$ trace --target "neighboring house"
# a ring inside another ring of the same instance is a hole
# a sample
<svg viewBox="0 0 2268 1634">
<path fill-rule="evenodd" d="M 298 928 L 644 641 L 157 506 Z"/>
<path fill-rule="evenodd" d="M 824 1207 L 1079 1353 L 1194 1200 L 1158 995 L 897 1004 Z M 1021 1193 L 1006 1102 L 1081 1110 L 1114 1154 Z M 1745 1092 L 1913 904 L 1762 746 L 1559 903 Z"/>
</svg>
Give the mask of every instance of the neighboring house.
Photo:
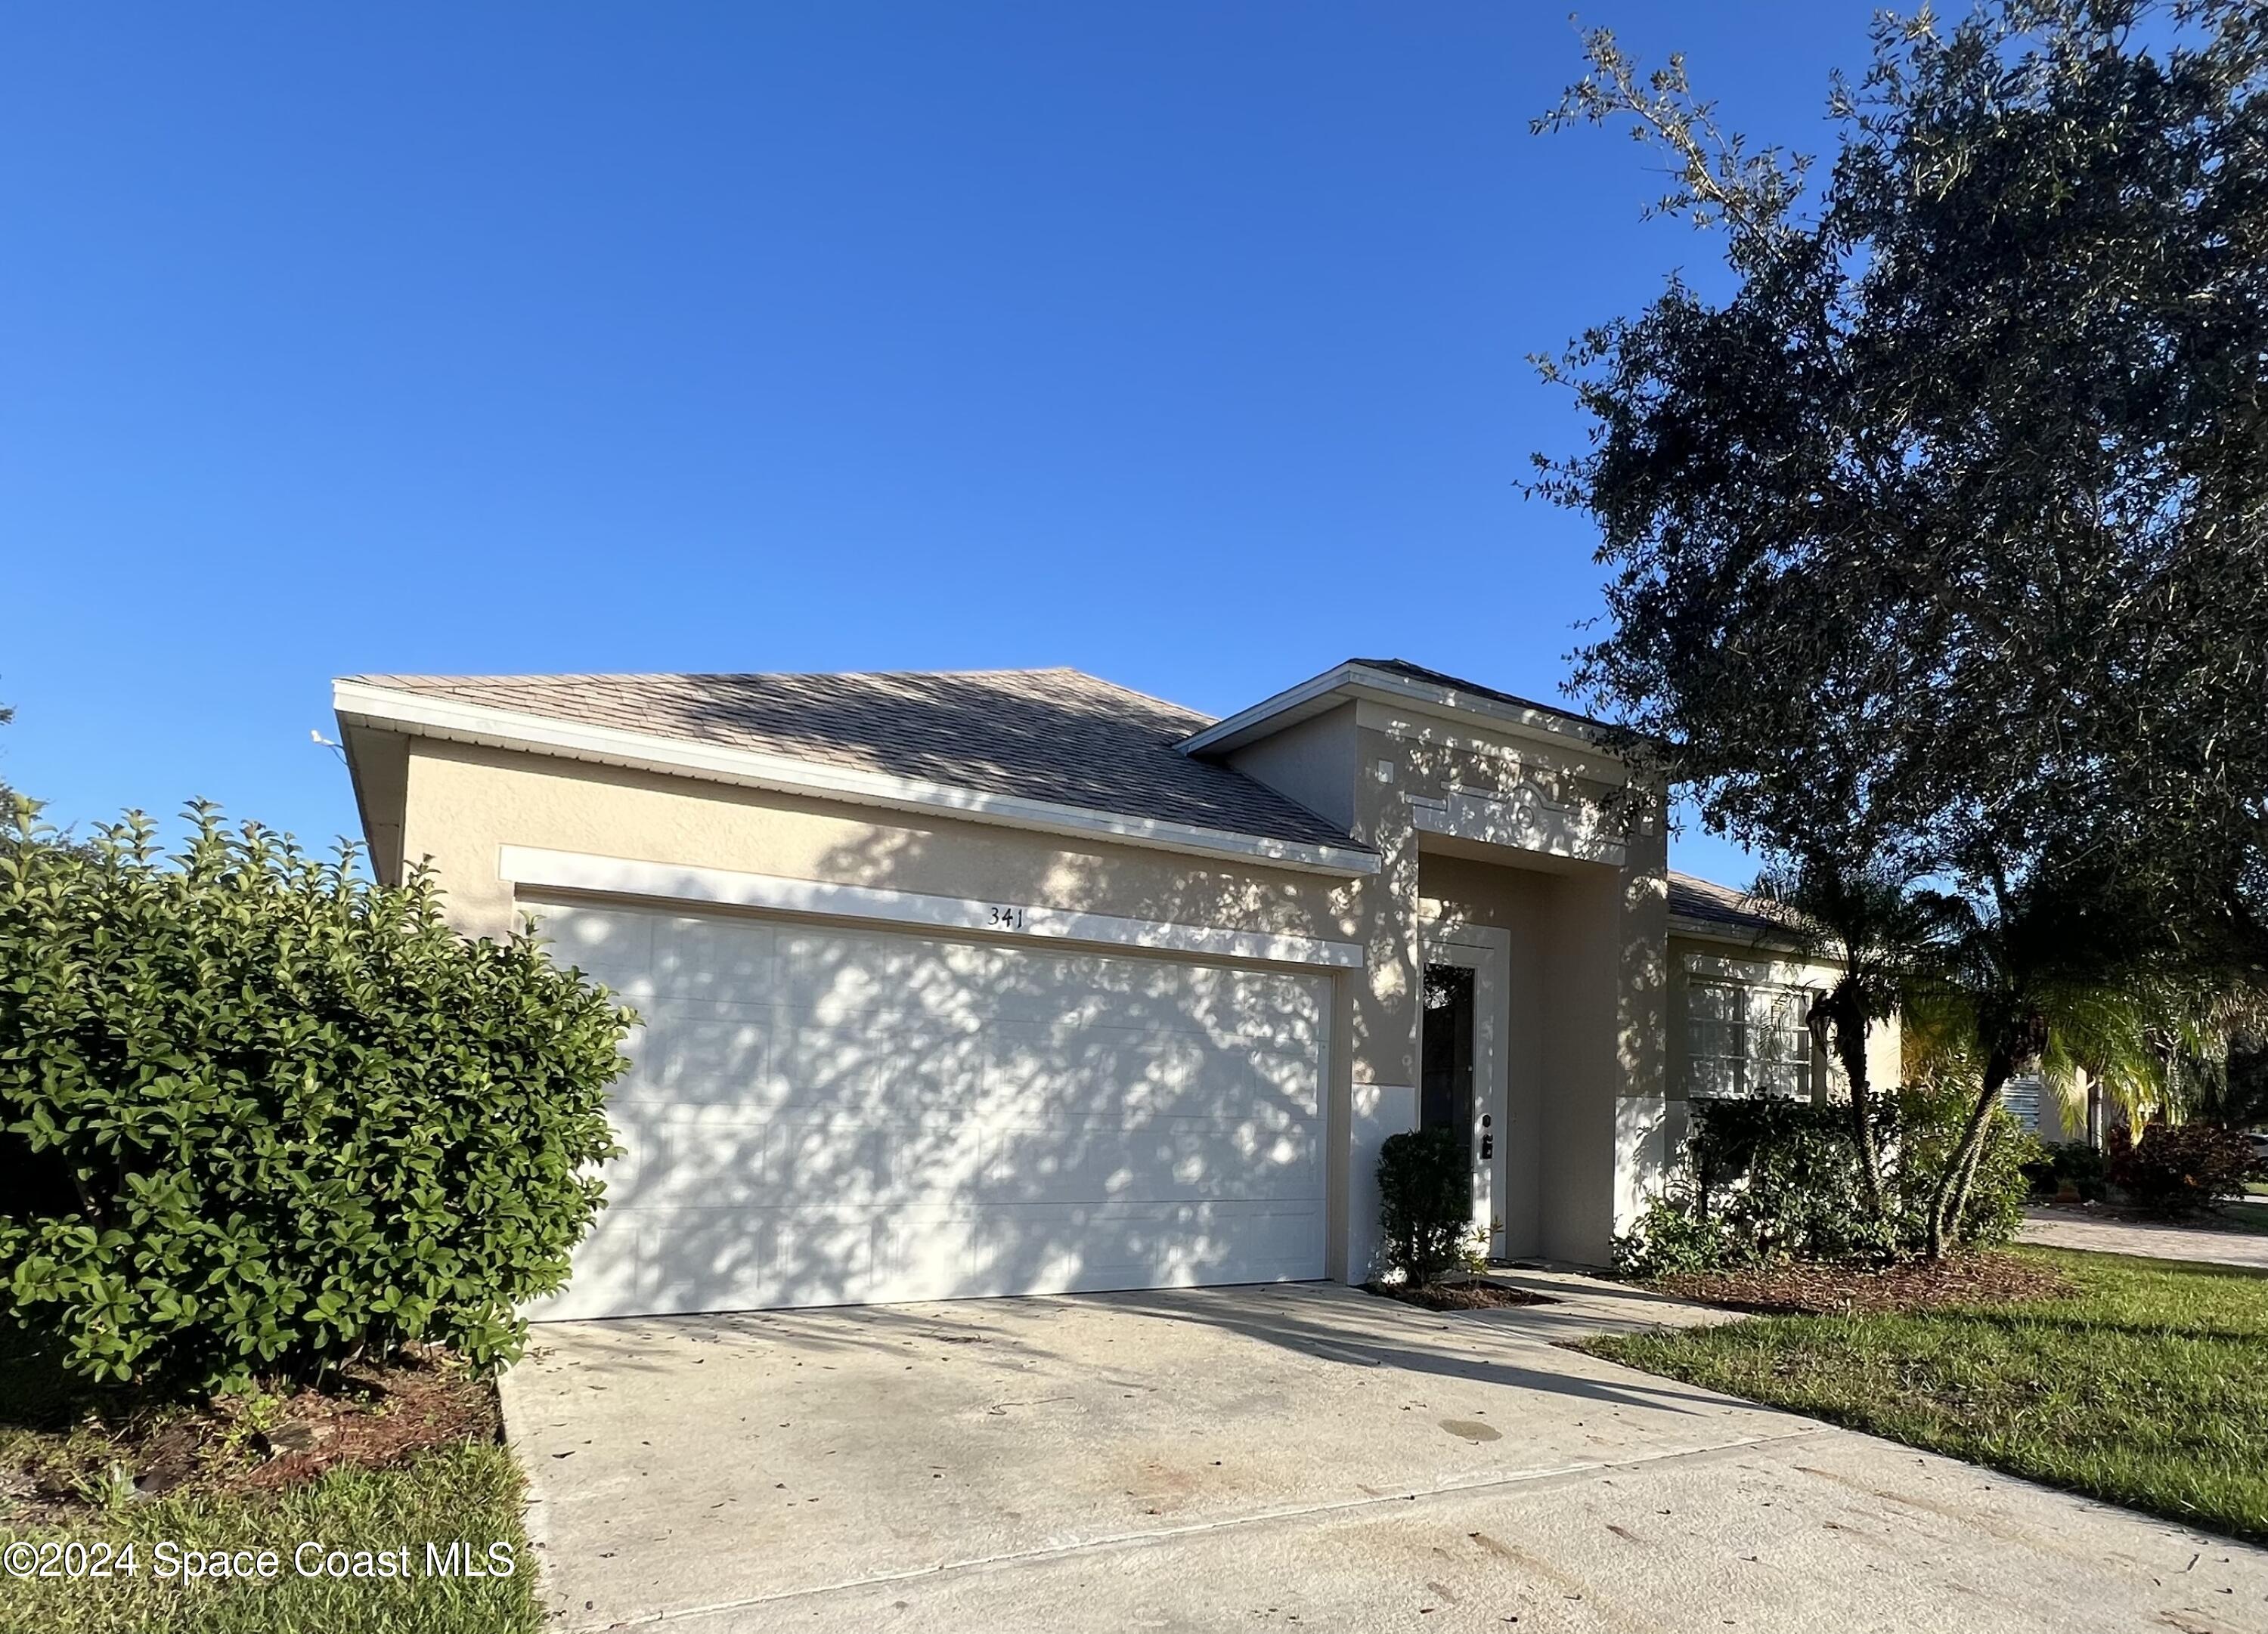
<svg viewBox="0 0 2268 1634">
<path fill-rule="evenodd" d="M 460 930 L 500 935 L 523 916 L 644 1017 L 611 1109 L 626 1155 L 607 1169 L 610 1203 L 547 1317 L 588 1316 L 1368 1275 L 1376 1240 L 1375 1158 L 1385 1137 L 1425 1122 L 1455 1127 L 1471 1148 L 1476 1219 L 1496 1255 L 1599 1262 L 1665 1164 L 1687 1093 L 1817 1093 L 1818 1066 L 1796 1064 L 1781 1007 L 1813 977 L 1761 949 L 1755 926 L 1712 916 L 1706 887 L 1668 878 L 1660 791 L 1634 786 L 1584 718 L 1394 660 L 1352 660 L 1220 722 L 1071 670 L 961 673 L 348 678 L 334 695 L 374 865 L 382 879 L 430 858 Z"/>
<path fill-rule="evenodd" d="M 2012 1078 L 2003 1089 L 2003 1103 L 2020 1129 L 2047 1143 L 2101 1144 L 2099 1130 L 2090 1133 L 2090 1122 L 2099 1123 L 2102 1115 L 2102 1087 L 2089 1074 L 2074 1071 L 2067 1079 L 2051 1079 L 2038 1068 Z"/>
</svg>

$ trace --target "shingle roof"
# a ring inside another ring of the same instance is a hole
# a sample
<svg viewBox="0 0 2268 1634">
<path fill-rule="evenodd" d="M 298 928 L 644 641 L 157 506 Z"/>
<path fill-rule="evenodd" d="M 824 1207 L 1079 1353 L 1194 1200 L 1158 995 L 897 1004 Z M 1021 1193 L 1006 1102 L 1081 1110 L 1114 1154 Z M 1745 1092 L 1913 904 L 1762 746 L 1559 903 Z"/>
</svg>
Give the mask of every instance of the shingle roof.
<svg viewBox="0 0 2268 1634">
<path fill-rule="evenodd" d="M 804 673 L 445 676 L 373 674 L 350 678 L 370 685 L 572 722 L 627 730 L 1117 814 L 1175 822 L 1242 835 L 1367 850 L 1340 828 L 1256 781 L 1226 766 L 1175 753 L 1174 744 L 1211 723 L 1210 718 L 1070 668 L 1025 671 Z"/>
<path fill-rule="evenodd" d="M 1695 876 L 1672 871 L 1668 877 L 1668 905 L 1672 916 L 1702 923 L 1746 935 L 1785 940 L 1792 934 L 1789 925 L 1750 894 Z"/>
</svg>

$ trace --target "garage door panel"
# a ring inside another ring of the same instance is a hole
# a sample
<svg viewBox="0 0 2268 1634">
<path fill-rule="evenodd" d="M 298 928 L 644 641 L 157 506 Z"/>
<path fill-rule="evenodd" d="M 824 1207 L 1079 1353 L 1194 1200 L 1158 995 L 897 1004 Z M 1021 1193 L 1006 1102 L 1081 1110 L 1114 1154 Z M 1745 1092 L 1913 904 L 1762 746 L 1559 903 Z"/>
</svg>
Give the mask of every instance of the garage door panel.
<svg viewBox="0 0 2268 1634">
<path fill-rule="evenodd" d="M 1305 1116 L 1320 1115 L 1318 1062 L 1314 1056 L 1228 1046 L 1193 1033 L 1146 1033 L 1116 1026 L 1076 1027 L 1004 1025 L 992 1030 L 993 1049 L 987 1068 L 987 1086 L 1011 1105 L 1033 1112 L 1075 1115 L 1118 1108 L 1164 1116 L 1191 1112 L 1242 1117 L 1285 1112 Z"/>
<path fill-rule="evenodd" d="M 887 1137 L 877 1129 L 801 1124 L 773 1118 L 727 1123 L 665 1118 L 621 1143 L 640 1153 L 639 1181 L 621 1198 L 639 1207 L 730 1207 L 751 1209 L 888 1202 L 894 1196 Z"/>
<path fill-rule="evenodd" d="M 1026 1116 L 1092 1115 L 1122 1109 L 1136 1114 L 1168 1111 L 1187 1094 L 1201 1070 L 1195 1041 L 1164 1040 L 1120 1027 L 1074 1029 L 1027 1025 L 999 1027 L 993 1031 L 985 1082 L 997 1106 L 1021 1108 Z"/>
<path fill-rule="evenodd" d="M 593 1233 L 575 1252 L 571 1276 L 565 1288 L 549 1298 L 531 1303 L 526 1313 L 534 1320 L 566 1320 L 652 1310 L 650 1287 L 644 1278 L 645 1260 L 636 1221 L 629 1227 Z"/>
<path fill-rule="evenodd" d="M 652 994 L 611 1109 L 626 1157 L 607 1171 L 611 1203 L 582 1250 L 569 1293 L 534 1313 L 547 1317 L 740 1308 L 1314 1277 L 1322 1271 L 1322 1056 L 1329 986 L 1315 977 L 1083 950 L 804 925 L 739 916 L 695 916 L 564 906 L 546 910 L 545 929 L 564 958 L 600 962 L 615 990 Z"/>
<path fill-rule="evenodd" d="M 856 1027 L 824 1023 L 807 1014 L 790 1013 L 784 1018 L 773 1064 L 779 1105 L 792 1110 L 834 1111 L 886 1119 L 917 1109 L 953 1117 L 966 1115 L 981 1092 L 987 1045 L 979 1031 L 952 1032 L 897 1016 L 862 1019 Z"/>
<path fill-rule="evenodd" d="M 598 1253 L 578 1255 L 576 1278 L 563 1294 L 530 1310 L 536 1320 L 1108 1290 L 1312 1277 L 1311 1244 L 1322 1227 L 1320 1204 L 1243 1203 L 1090 1204 L 1074 1210 L 1034 1205 L 984 1211 L 907 1208 L 750 1211 L 726 1208 L 672 1207 L 642 1211 L 635 1233 L 622 1233 Z"/>
<path fill-rule="evenodd" d="M 981 1194 L 987 1203 L 1077 1203 L 1100 1200 L 1140 1202 L 1282 1199 L 1312 1196 L 1317 1189 L 1320 1143 L 1310 1125 L 1267 1136 L 1221 1121 L 1189 1119 L 1118 1126 L 1049 1124 L 1004 1129 L 990 1142 Z"/>
<path fill-rule="evenodd" d="M 770 1007 L 758 1005 L 697 1005 L 679 1001 L 656 1003 L 624 1050 L 633 1063 L 616 1092 L 621 1098 L 674 1102 L 765 1105 L 773 1100 L 770 1067 L 778 1021 Z"/>
<path fill-rule="evenodd" d="M 782 934 L 779 943 L 778 994 L 782 1001 L 824 1021 L 836 1021 L 868 1012 L 896 1012 L 980 1022 L 990 1011 L 1002 987 L 1012 981 L 1012 961 L 998 950 L 976 945 L 946 943 L 911 936 L 803 932 Z"/>
<path fill-rule="evenodd" d="M 1314 983 L 1278 975 L 1211 967 L 1192 974 L 1185 1019 L 1167 1019 L 1160 1024 L 1170 1027 L 1194 1025 L 1222 1041 L 1267 1040 L 1313 1048 L 1318 1044 L 1328 1013 Z"/>
<path fill-rule="evenodd" d="M 542 916 L 541 932 L 550 943 L 552 957 L 560 963 L 574 966 L 615 993 L 641 1005 L 652 997 L 653 914 L 594 908 L 578 909 L 570 916 Z"/>
<path fill-rule="evenodd" d="M 1288 1279 L 1308 1276 L 1307 1243 L 1322 1230 L 1320 1206 L 1307 1204 L 1280 1211 L 1263 1203 L 1144 1203 L 1087 1205 L 1070 1213 L 1047 1207 L 1003 1208 L 973 1218 L 925 1219 L 915 1216 L 891 1223 L 879 1237 L 875 1282 L 883 1299 L 952 1298 L 1202 1284 L 1208 1282 Z"/>
<path fill-rule="evenodd" d="M 784 1239 L 793 1224 L 792 1217 L 769 1211 L 719 1207 L 679 1207 L 651 1210 L 641 1215 L 639 1297 L 649 1313 L 757 1308 L 777 1303 Z M 852 1290 L 871 1275 L 871 1231 L 853 1232 L 827 1244 L 828 1262 L 841 1267 L 844 1287 Z M 854 1290 L 837 1297 L 853 1300 L 859 1297 Z"/>
<path fill-rule="evenodd" d="M 653 990 L 659 998 L 734 1000 L 751 993 L 770 994 L 777 986 L 776 929 L 765 924 L 711 918 L 678 917 L 659 920 L 654 930 Z"/>
</svg>

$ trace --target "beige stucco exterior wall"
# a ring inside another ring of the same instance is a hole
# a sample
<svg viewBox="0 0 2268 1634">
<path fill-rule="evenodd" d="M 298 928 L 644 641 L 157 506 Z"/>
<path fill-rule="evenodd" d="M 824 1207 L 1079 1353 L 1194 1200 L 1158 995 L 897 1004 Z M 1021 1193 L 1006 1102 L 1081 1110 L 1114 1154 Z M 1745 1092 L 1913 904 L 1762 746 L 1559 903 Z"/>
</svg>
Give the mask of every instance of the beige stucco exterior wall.
<svg viewBox="0 0 2268 1634">
<path fill-rule="evenodd" d="M 1544 1165 L 1543 1112 L 1549 1060 L 1543 1040 L 1553 1018 L 1546 986 L 1556 951 L 1550 942 L 1559 875 L 1465 857 L 1433 854 L 1421 857 L 1421 896 L 1428 916 L 1501 930 L 1506 933 L 1503 1041 L 1506 1104 L 1501 1127 L 1500 1197 L 1506 1254 L 1516 1258 L 1542 1254 L 1541 1201 Z"/>
<path fill-rule="evenodd" d="M 1356 753 L 1356 706 L 1350 703 L 1272 733 L 1226 756 L 1228 764 L 1351 833 L 1355 829 Z"/>
<path fill-rule="evenodd" d="M 1662 1041 L 1666 991 L 1666 831 L 1657 803 L 1639 802 L 1638 821 L 1621 826 L 1612 861 L 1439 839 L 1417 827 L 1411 799 L 1509 799 L 1526 790 L 1563 813 L 1606 813 L 1621 769 L 1466 725 L 1451 731 L 1367 709 L 1357 716 L 1358 831 L 1385 859 L 1363 935 L 1372 961 L 1353 997 L 1356 1083 L 1416 1086 L 1423 1000 L 1421 914 L 1426 901 L 1513 931 L 1507 1118 L 1518 1122 L 1518 1096 L 1528 1093 L 1529 1133 L 1523 1151 L 1509 1129 L 1505 1185 L 1506 1252 L 1602 1264 L 1616 1231 L 1627 1226 L 1668 1157 Z"/>
<path fill-rule="evenodd" d="M 454 924 L 470 935 L 500 935 L 515 924 L 519 906 L 497 865 L 504 844 L 1179 924 L 1297 935 L 1362 946 L 1366 966 L 1336 974 L 1326 1130 L 1330 1274 L 1357 1277 L 1375 1223 L 1358 1218 L 1349 1176 L 1367 1176 L 1379 1137 L 1415 1122 L 1421 1006 L 1421 876 L 1452 857 L 1428 856 L 1411 801 L 1531 793 L 1559 813 L 1601 810 L 1620 769 L 1480 729 L 1408 720 L 1367 703 L 1347 704 L 1237 754 L 1240 767 L 1328 817 L 1344 813 L 1351 834 L 1380 852 L 1378 874 L 1351 879 L 1085 840 L 425 738 L 405 740 L 397 795 L 388 772 L 364 790 L 365 821 L 374 836 L 398 822 L 401 857 L 434 865 Z M 1507 1241 L 1513 1252 L 1599 1263 L 1663 1159 L 1667 975 L 1663 828 L 1657 799 L 1611 861 L 1488 846 L 1485 861 L 1439 875 L 1487 922 L 1516 928 L 1513 1003 L 1532 1019 L 1521 1081 L 1535 1137 L 1521 1150 L 1522 1182 L 1508 1189 Z"/>
<path fill-rule="evenodd" d="M 1357 883 L 1314 874 L 1107 843 L 1088 843 L 1005 827 L 925 816 L 423 738 L 413 741 L 408 770 L 403 849 L 407 857 L 430 857 L 439 871 L 453 923 L 470 935 L 501 935 L 513 924 L 512 887 L 497 874 L 497 848 L 511 843 L 630 859 L 775 874 L 813 880 L 1340 940 L 1351 939 Z"/>
<path fill-rule="evenodd" d="M 1422 891 L 1427 916 L 1506 931 L 1505 1100 L 1499 1172 L 1506 1254 L 1597 1262 L 1663 1153 L 1646 1147 L 1662 1119 L 1658 1096 L 1646 1092 L 1652 1070 L 1646 1016 L 1626 1001 L 1625 935 L 1642 946 L 1647 935 L 1642 920 L 1624 908 L 1622 872 L 1598 864 L 1551 872 L 1459 855 L 1426 854 L 1421 862 Z"/>
</svg>

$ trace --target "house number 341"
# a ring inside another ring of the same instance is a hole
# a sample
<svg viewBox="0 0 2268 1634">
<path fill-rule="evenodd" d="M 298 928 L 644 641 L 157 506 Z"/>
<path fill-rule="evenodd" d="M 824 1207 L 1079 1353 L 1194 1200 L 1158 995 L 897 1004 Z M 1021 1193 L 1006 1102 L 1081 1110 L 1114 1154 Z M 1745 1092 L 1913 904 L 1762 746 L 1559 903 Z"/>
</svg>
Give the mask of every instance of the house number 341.
<svg viewBox="0 0 2268 1634">
<path fill-rule="evenodd" d="M 1019 906 L 994 905 L 990 908 L 986 923 L 989 928 L 1010 931 L 1024 931 L 1027 927 L 1027 909 Z"/>
</svg>

